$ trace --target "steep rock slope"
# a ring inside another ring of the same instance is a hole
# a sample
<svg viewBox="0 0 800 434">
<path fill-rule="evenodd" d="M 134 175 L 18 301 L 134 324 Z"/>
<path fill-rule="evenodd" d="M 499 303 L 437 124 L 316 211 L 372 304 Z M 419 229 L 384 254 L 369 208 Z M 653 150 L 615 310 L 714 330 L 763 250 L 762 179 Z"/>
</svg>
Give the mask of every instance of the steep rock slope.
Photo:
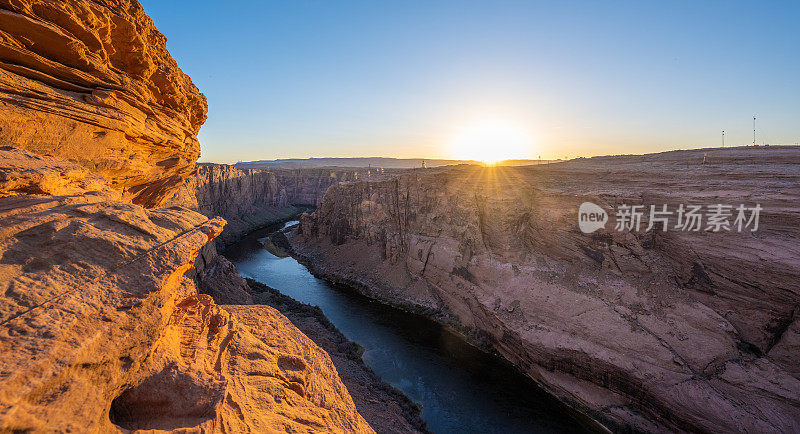
<svg viewBox="0 0 800 434">
<path fill-rule="evenodd" d="M 210 296 L 198 294 L 192 274 L 199 250 L 222 231 L 224 219 L 210 219 L 184 208 L 147 209 L 120 200 L 119 193 L 102 183 L 102 178 L 69 162 L 4 146 L 0 154 L 0 294 L 0 431 L 65 431 L 170 430 L 193 429 L 205 432 L 284 431 L 373 432 L 357 411 L 330 358 L 274 309 L 266 306 L 216 306 Z M 211 270 L 200 269 L 201 279 L 207 279 Z"/>
<path fill-rule="evenodd" d="M 45 0 L 0 0 L 0 145 L 13 145 L 41 154 L 50 153 L 77 163 L 109 179 L 113 188 L 122 192 L 135 203 L 148 207 L 157 206 L 181 184 L 182 179 L 191 174 L 201 150 L 196 135 L 206 118 L 207 106 L 205 98 L 177 65 L 166 49 L 166 39 L 155 27 L 136 0 L 83 0 L 64 2 Z"/>
<path fill-rule="evenodd" d="M 601 158 L 531 168 L 460 168 L 419 171 L 384 181 L 343 183 L 330 188 L 318 210 L 304 217 L 290 243 L 318 275 L 351 285 L 370 297 L 428 315 L 457 328 L 477 343 L 498 352 L 553 393 L 613 427 L 623 429 L 758 432 L 796 432 L 800 427 L 800 338 L 797 313 L 800 309 L 800 208 L 800 149 L 794 148 L 721 150 L 709 153 L 712 164 L 700 165 L 703 152 L 678 152 L 637 157 Z M 669 206 L 674 211 L 679 203 L 763 206 L 758 232 L 684 232 L 671 228 L 666 232 L 616 232 L 613 212 L 606 230 L 584 235 L 577 228 L 577 207 L 588 200 L 612 211 L 617 204 Z"/>
</svg>

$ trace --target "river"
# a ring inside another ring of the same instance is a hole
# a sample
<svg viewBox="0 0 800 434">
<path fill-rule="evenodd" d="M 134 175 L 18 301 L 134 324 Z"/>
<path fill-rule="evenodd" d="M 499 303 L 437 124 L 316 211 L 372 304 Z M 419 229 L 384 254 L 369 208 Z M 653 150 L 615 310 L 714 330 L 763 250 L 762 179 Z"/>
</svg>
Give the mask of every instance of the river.
<svg viewBox="0 0 800 434">
<path fill-rule="evenodd" d="M 306 268 L 291 257 L 279 258 L 261 247 L 256 238 L 266 236 L 267 230 L 252 234 L 224 253 L 234 263 L 241 275 L 257 280 L 301 302 L 319 306 L 327 317 L 345 336 L 365 348 L 363 359 L 378 375 L 422 406 L 422 417 L 433 432 L 440 433 L 524 433 L 587 432 L 586 428 L 575 419 L 570 411 L 504 360 L 480 351 L 449 330 L 428 319 L 383 305 L 353 292 L 334 287 L 312 275 Z M 285 228 L 297 222 L 288 222 Z"/>
</svg>

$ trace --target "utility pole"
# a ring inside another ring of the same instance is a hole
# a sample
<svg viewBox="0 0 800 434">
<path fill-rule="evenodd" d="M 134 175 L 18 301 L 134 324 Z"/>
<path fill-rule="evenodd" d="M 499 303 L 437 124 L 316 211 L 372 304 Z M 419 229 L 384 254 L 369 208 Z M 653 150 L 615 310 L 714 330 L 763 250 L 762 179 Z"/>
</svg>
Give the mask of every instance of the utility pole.
<svg viewBox="0 0 800 434">
<path fill-rule="evenodd" d="M 722 130 L 722 146 L 724 149 L 725 145 L 724 139 L 725 135 L 725 131 L 723 130 Z"/>
<path fill-rule="evenodd" d="M 753 120 L 753 146 L 757 145 L 756 144 L 756 118 L 754 115 Z"/>
</svg>

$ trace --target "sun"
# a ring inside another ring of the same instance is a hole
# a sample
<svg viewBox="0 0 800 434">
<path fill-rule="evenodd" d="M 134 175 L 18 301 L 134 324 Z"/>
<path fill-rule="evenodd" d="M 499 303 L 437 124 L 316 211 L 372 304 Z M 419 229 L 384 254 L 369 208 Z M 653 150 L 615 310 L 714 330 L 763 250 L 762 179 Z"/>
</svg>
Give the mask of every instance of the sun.
<svg viewBox="0 0 800 434">
<path fill-rule="evenodd" d="M 510 122 L 499 120 L 478 122 L 463 130 L 450 142 L 450 152 L 456 159 L 465 160 L 476 160 L 488 164 L 494 164 L 504 160 L 529 158 L 532 154 L 533 143 L 529 134 L 522 128 Z"/>
</svg>

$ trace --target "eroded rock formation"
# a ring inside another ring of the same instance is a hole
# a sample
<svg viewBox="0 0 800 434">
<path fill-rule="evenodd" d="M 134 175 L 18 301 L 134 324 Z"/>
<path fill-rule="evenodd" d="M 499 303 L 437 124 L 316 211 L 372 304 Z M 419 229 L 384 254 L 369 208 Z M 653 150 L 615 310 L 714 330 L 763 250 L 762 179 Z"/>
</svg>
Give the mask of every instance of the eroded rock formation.
<svg viewBox="0 0 800 434">
<path fill-rule="evenodd" d="M 330 358 L 277 311 L 267 306 L 216 306 L 211 297 L 197 292 L 196 282 L 224 284 L 224 262 L 210 256 L 208 266 L 193 270 L 201 249 L 223 230 L 224 219 L 208 217 L 181 207 L 149 209 L 120 200 L 120 194 L 103 183 L 103 178 L 55 157 L 37 155 L 5 146 L 0 155 L 0 294 L 0 431 L 84 432 L 91 431 L 197 429 L 205 432 L 282 431 L 374 432 L 357 411 Z"/>
<path fill-rule="evenodd" d="M 157 206 L 179 186 L 182 180 L 193 172 L 200 150 L 197 134 L 206 117 L 207 107 L 205 98 L 177 65 L 166 49 L 166 39 L 155 27 L 136 0 L 95 1 L 0 0 L 0 145 L 13 145 L 40 154 L 53 154 L 76 163 L 110 180 L 111 186 L 138 204 L 148 207 Z"/>
<path fill-rule="evenodd" d="M 548 166 L 520 168 L 490 168 L 466 167 L 412 172 L 385 181 L 341 183 L 332 187 L 315 213 L 304 216 L 291 241 L 293 248 L 320 276 L 353 286 L 370 297 L 433 317 L 458 329 L 475 342 L 501 354 L 556 395 L 612 427 L 623 429 L 746 432 L 795 432 L 800 430 L 800 319 L 800 244 L 800 148 L 715 150 L 710 165 L 701 166 L 702 152 L 678 152 L 636 157 L 598 158 Z M 678 204 L 760 204 L 763 208 L 758 232 L 685 232 L 671 228 L 666 232 L 616 232 L 613 211 L 606 230 L 584 235 L 577 228 L 577 209 L 586 200 L 612 210 L 618 204 L 669 206 L 674 211 Z"/>
</svg>

